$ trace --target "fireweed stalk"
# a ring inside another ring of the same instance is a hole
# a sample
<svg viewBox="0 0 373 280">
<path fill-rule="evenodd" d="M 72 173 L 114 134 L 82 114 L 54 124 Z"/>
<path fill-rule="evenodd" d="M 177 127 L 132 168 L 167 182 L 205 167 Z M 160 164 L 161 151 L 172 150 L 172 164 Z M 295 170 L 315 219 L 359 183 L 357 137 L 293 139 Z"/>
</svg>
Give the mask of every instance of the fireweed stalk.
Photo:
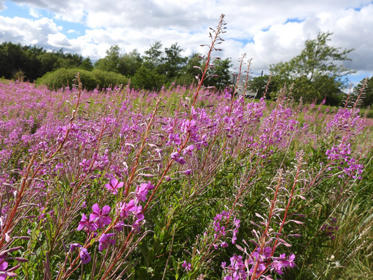
<svg viewBox="0 0 373 280">
<path fill-rule="evenodd" d="M 285 223 L 292 222 L 299 224 L 303 223 L 302 222 L 294 220 L 288 220 L 288 213 L 293 199 L 295 195 L 295 188 L 297 184 L 299 175 L 301 171 L 300 169 L 302 165 L 302 155 L 299 154 L 295 177 L 287 199 L 286 206 L 283 210 L 283 217 L 279 222 L 278 228 L 277 230 L 270 225 L 277 222 L 273 222 L 274 217 L 278 216 L 282 211 L 278 205 L 281 191 L 289 192 L 284 188 L 282 187 L 283 181 L 283 176 L 281 170 L 278 175 L 276 186 L 273 191 L 273 197 L 269 204 L 269 209 L 268 216 L 264 217 L 258 213 L 255 215 L 263 220 L 264 226 L 262 234 L 255 230 L 253 231 L 257 240 L 255 243 L 257 244 L 253 251 L 248 251 L 248 245 L 246 244 L 247 248 L 243 248 L 237 245 L 237 246 L 246 256 L 246 258 L 235 255 L 230 259 L 231 263 L 228 265 L 225 263 L 222 264 L 225 274 L 224 280 L 235 279 L 259 279 L 270 270 L 270 271 L 282 274 L 285 267 L 293 267 L 295 256 L 292 255 L 287 258 L 285 254 L 282 254 L 278 257 L 274 257 L 275 251 L 280 244 L 284 244 L 286 247 L 290 245 L 280 237 L 284 233 L 282 233 Z M 266 276 L 266 279 L 271 279 Z"/>
<path fill-rule="evenodd" d="M 216 50 L 215 45 L 217 42 L 222 40 L 220 34 L 224 32 L 224 15 L 221 15 L 220 20 L 216 29 L 217 30 L 212 29 L 213 35 L 210 33 L 211 42 L 203 72 L 198 84 L 192 100 L 190 113 L 189 118 L 189 124 L 187 125 L 186 134 L 184 140 L 181 144 L 171 156 L 166 165 L 158 181 L 152 191 L 143 209 L 143 213 L 147 210 L 157 191 L 174 162 L 176 161 L 182 165 L 182 157 L 179 157 L 187 145 L 189 140 L 191 136 L 191 132 L 190 127 L 192 119 L 192 110 L 193 110 L 203 83 L 207 72 L 209 67 L 211 56 L 213 51 Z M 112 262 L 106 270 L 103 275 L 102 279 L 106 279 L 113 268 L 116 262 Z M 129 239 L 133 233 L 132 230 L 128 235 L 123 247 L 119 255 L 119 258 L 123 254 L 126 247 Z M 119 259 L 117 257 L 115 260 Z"/>
<path fill-rule="evenodd" d="M 59 152 L 61 152 L 68 138 L 76 118 L 77 111 L 79 107 L 82 90 L 82 85 L 80 81 L 80 77 L 78 72 L 76 79 L 78 83 L 78 87 L 77 100 L 75 106 L 73 110 L 66 130 L 62 140 L 53 151 L 47 154 L 45 158 L 38 163 L 36 161 L 37 156 L 36 153 L 33 154 L 27 166 L 26 171 L 22 178 L 20 187 L 15 193 L 15 200 L 13 206 L 9 212 L 4 223 L 2 224 L 1 228 L 0 247 L 1 252 L 7 245 L 3 242 L 11 243 L 12 239 L 10 236 L 12 231 L 17 224 L 25 215 L 21 213 L 22 209 L 26 214 L 28 210 L 24 211 L 21 206 L 26 194 L 26 191 L 30 188 L 42 169 L 42 167 L 53 160 Z M 13 271 L 17 266 L 9 271 L 7 272 Z M 4 256 L 7 254 L 3 252 L 2 255 Z M 8 276 L 12 276 L 11 272 Z"/>
<path fill-rule="evenodd" d="M 223 31 L 223 27 L 224 23 L 223 20 L 224 16 L 222 16 L 217 28 L 215 35 L 212 39 L 212 43 L 209 50 L 208 55 L 203 73 L 200 81 L 196 91 L 193 98 L 192 105 L 192 109 L 194 106 L 196 101 L 205 76 L 208 69 L 210 57 L 212 52 L 215 48 L 214 46 L 216 41 L 219 39 L 219 34 Z M 157 190 L 163 181 L 163 180 L 171 166 L 174 161 L 180 161 L 183 160 L 176 157 L 172 155 L 166 166 L 159 180 L 155 186 L 143 210 L 144 213 L 149 205 Z M 108 267 L 102 276 L 104 280 L 113 268 L 115 263 L 123 254 L 128 245 L 128 242 L 132 235 L 134 231 L 132 230 L 127 236 L 126 240 L 121 250 L 117 256 L 114 260 Z M 128 193 L 129 187 L 132 182 L 134 174 L 136 170 L 139 157 L 142 151 L 146 141 L 146 135 L 143 139 L 142 144 L 136 156 L 135 164 L 133 168 L 130 176 L 126 184 L 125 191 L 125 197 Z M 180 154 L 186 146 L 190 137 L 191 130 L 187 129 L 187 134 L 183 143 L 179 146 L 177 150 L 174 154 Z M 108 227 L 104 232 L 99 239 L 108 232 L 112 228 Z M 115 225 L 118 219 L 115 219 L 111 225 Z M 190 119 L 191 121 L 191 114 Z"/>
</svg>

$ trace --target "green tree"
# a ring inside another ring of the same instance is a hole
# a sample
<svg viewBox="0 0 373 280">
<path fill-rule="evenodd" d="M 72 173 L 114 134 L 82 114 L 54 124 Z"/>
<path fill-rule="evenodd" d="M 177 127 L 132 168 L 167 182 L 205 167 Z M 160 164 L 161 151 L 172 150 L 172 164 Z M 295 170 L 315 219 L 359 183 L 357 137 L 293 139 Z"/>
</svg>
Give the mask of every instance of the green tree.
<svg viewBox="0 0 373 280">
<path fill-rule="evenodd" d="M 118 45 L 113 45 L 115 46 L 111 46 L 109 50 L 107 50 L 105 58 L 100 59 L 96 62 L 95 67 L 97 69 L 105 71 L 119 72 L 120 56 L 120 49 Z"/>
<path fill-rule="evenodd" d="M 201 75 L 201 71 L 203 64 L 203 59 L 201 55 L 197 53 L 195 53 L 188 57 L 186 62 L 184 66 L 180 70 L 180 74 L 175 82 L 180 85 L 190 85 L 196 82 L 198 80 L 195 78 Z"/>
<path fill-rule="evenodd" d="M 162 60 L 162 64 L 158 67 L 160 68 L 159 72 L 163 74 L 167 77 L 168 81 L 171 81 L 176 78 L 176 77 L 181 75 L 181 70 L 185 64 L 188 58 L 181 56 L 181 52 L 184 50 L 176 43 L 175 43 L 170 46 L 170 48 L 165 48 L 165 56 Z"/>
<path fill-rule="evenodd" d="M 162 49 L 161 51 L 162 46 L 161 42 L 157 41 L 149 47 L 149 49 L 145 51 L 145 55 L 143 56 L 144 62 L 148 68 L 155 68 L 159 66 L 162 62 L 162 58 L 163 54 Z"/>
<path fill-rule="evenodd" d="M 218 90 L 223 90 L 231 85 L 232 85 L 232 81 L 230 71 L 231 65 L 232 67 L 231 60 L 227 58 L 222 60 L 220 59 L 215 59 L 213 63 L 213 66 L 211 66 L 208 72 L 207 78 L 205 80 L 204 85 L 207 86 L 213 86 Z"/>
<path fill-rule="evenodd" d="M 305 100 L 321 100 L 325 98 L 327 101 L 336 100 L 335 98 L 343 84 L 342 78 L 353 72 L 344 66 L 342 63 L 349 60 L 348 55 L 353 49 L 347 49 L 337 48 L 329 45 L 331 33 L 319 33 L 316 39 L 305 41 L 305 47 L 299 55 L 287 62 L 283 62 L 269 66 L 273 76 L 278 77 L 283 83 L 292 84 L 294 89 L 299 89 L 299 92 L 294 92 L 297 99 L 301 97 Z M 305 87 L 304 94 L 300 93 L 303 85 Z M 332 89 L 332 91 L 327 91 L 324 89 Z"/>
<path fill-rule="evenodd" d="M 164 83 L 165 81 L 165 76 L 160 74 L 153 68 L 149 68 L 145 65 L 142 65 L 136 72 L 131 81 L 131 84 L 133 88 L 140 89 L 155 90 L 156 91 L 160 89 Z"/>
<path fill-rule="evenodd" d="M 119 60 L 119 64 L 118 69 L 119 73 L 129 77 L 134 75 L 139 68 L 141 67 L 142 63 L 142 59 L 140 55 L 137 51 L 138 50 L 134 50 L 129 53 L 127 53 L 121 56 Z"/>
<path fill-rule="evenodd" d="M 361 103 L 362 101 L 362 106 L 366 107 L 368 106 L 372 106 L 373 104 L 373 76 L 368 79 L 368 77 L 366 82 L 365 79 L 361 80 L 357 86 L 355 87 L 354 92 L 356 95 L 360 94 L 361 91 L 364 86 L 364 88 L 363 93 L 361 99 L 362 97 Z"/>
<path fill-rule="evenodd" d="M 280 90 L 283 85 L 282 81 L 276 76 L 270 78 L 270 76 L 268 75 L 263 75 L 256 77 L 252 78 L 249 82 L 248 87 L 251 91 L 256 93 L 256 98 L 260 98 L 263 97 L 265 91 L 268 83 L 268 89 L 267 90 L 266 97 L 270 99 L 272 98 L 271 94 L 276 92 Z"/>
</svg>

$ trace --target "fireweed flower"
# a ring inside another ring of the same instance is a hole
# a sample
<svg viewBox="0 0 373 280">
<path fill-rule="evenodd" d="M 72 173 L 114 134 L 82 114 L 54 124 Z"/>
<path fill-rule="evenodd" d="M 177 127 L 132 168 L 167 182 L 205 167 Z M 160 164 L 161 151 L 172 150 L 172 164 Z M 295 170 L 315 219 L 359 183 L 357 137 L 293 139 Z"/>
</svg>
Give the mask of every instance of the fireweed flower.
<svg viewBox="0 0 373 280">
<path fill-rule="evenodd" d="M 118 193 L 118 189 L 122 188 L 124 184 L 123 182 L 119 182 L 116 178 L 112 178 L 109 183 L 105 185 L 105 188 L 111 192 L 112 194 L 116 195 Z"/>
<path fill-rule="evenodd" d="M 262 249 L 258 248 L 253 252 L 245 259 L 241 256 L 234 256 L 230 258 L 230 264 L 228 267 L 224 261 L 221 265 L 224 271 L 225 279 L 246 279 L 254 273 L 254 268 L 257 266 L 256 275 L 263 273 L 267 268 L 272 272 L 279 274 L 283 274 L 284 270 L 288 268 L 293 268 L 295 265 L 295 255 L 291 254 L 288 258 L 285 254 L 280 254 L 279 258 L 271 256 L 272 254 L 272 247 L 266 247 Z M 271 279 L 270 276 L 261 275 L 264 277 L 268 277 L 264 279 Z"/>
<path fill-rule="evenodd" d="M 110 233 L 108 234 L 102 234 L 102 235 L 99 240 L 99 251 L 102 251 L 108 247 L 108 246 L 116 244 L 115 243 L 115 239 L 113 239 L 114 233 Z"/>
<path fill-rule="evenodd" d="M 182 266 L 186 272 L 191 271 L 191 263 L 188 263 L 185 259 L 182 265 Z"/>
<path fill-rule="evenodd" d="M 82 262 L 82 264 L 87 264 L 91 261 L 91 257 L 87 249 L 83 247 L 80 248 L 79 256 Z"/>
<path fill-rule="evenodd" d="M 144 216 L 142 212 L 142 205 L 138 205 L 138 201 L 137 199 L 133 199 L 126 203 L 119 203 L 118 205 L 118 209 L 121 217 L 124 218 L 134 217 L 134 221 L 132 225 L 133 229 L 138 229 L 142 223 L 143 219 L 144 221 Z"/>
<path fill-rule="evenodd" d="M 145 183 L 141 183 L 136 189 L 136 198 L 140 201 L 145 202 L 146 200 L 147 195 L 149 190 L 153 189 L 155 187 L 149 182 Z"/>
<path fill-rule="evenodd" d="M 80 221 L 78 226 L 77 231 L 84 230 L 89 232 L 93 232 L 93 231 L 97 230 L 97 225 L 93 221 L 89 220 L 85 214 L 82 214 L 82 217 Z"/>
<path fill-rule="evenodd" d="M 111 219 L 109 216 L 110 210 L 111 210 L 110 206 L 106 205 L 101 209 L 100 208 L 98 204 L 97 203 L 93 205 L 92 208 L 93 213 L 91 213 L 89 217 L 89 221 L 95 223 L 98 228 L 102 228 L 105 226 L 110 224 L 111 223 Z"/>
<path fill-rule="evenodd" d="M 171 159 L 175 160 L 177 162 L 182 165 L 186 163 L 185 159 L 181 156 L 180 155 L 178 152 L 173 152 L 171 155 Z"/>
</svg>

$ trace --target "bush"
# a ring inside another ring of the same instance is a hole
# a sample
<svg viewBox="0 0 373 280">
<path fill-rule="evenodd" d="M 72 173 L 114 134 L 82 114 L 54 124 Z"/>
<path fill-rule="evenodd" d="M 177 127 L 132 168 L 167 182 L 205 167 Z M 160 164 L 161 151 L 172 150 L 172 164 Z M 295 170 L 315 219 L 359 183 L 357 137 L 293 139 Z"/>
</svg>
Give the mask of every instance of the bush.
<svg viewBox="0 0 373 280">
<path fill-rule="evenodd" d="M 165 81 L 165 76 L 158 73 L 157 73 L 155 69 L 151 69 L 146 67 L 143 65 L 137 71 L 133 77 L 132 80 L 131 86 L 136 89 L 156 90 L 154 91 L 160 90 Z"/>
<path fill-rule="evenodd" d="M 92 71 L 92 72 L 94 76 L 97 81 L 100 88 L 107 88 L 111 87 L 112 88 L 115 86 L 121 85 L 125 85 L 128 83 L 128 79 L 124 76 L 118 73 L 106 71 L 96 69 Z"/>
<path fill-rule="evenodd" d="M 80 78 L 84 88 L 88 90 L 92 90 L 97 86 L 98 82 L 92 72 L 86 70 L 75 68 L 71 69 L 61 68 L 60 69 L 47 73 L 37 80 L 36 83 L 46 85 L 50 89 L 56 90 L 61 88 L 68 87 L 72 88 L 72 86 L 75 82 L 75 78 L 78 71 L 80 74 Z"/>
<path fill-rule="evenodd" d="M 97 87 L 102 88 L 114 87 L 114 86 L 127 83 L 127 79 L 125 76 L 112 72 L 103 71 L 99 70 L 89 71 L 82 69 L 75 68 L 71 69 L 61 68 L 60 69 L 47 73 L 37 80 L 36 83 L 46 85 L 49 89 L 53 89 L 55 90 L 61 88 L 68 87 L 72 88 L 72 86 L 75 82 L 76 73 L 80 72 L 80 78 L 84 88 L 88 90 L 91 90 Z"/>
</svg>

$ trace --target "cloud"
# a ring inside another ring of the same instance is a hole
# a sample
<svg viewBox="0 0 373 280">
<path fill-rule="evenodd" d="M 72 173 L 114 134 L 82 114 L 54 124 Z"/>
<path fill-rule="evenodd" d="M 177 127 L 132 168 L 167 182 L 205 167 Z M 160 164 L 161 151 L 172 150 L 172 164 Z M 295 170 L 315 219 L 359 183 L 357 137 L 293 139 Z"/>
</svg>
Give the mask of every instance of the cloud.
<svg viewBox="0 0 373 280">
<path fill-rule="evenodd" d="M 253 70 L 265 69 L 271 64 L 288 60 L 298 54 L 302 50 L 305 40 L 315 38 L 319 32 L 333 32 L 332 45 L 343 48 L 355 48 L 350 56 L 353 60 L 347 65 L 359 71 L 373 71 L 373 17 L 373 2 L 366 0 L 315 0 L 311 1 L 293 0 L 280 1 L 276 0 L 251 1 L 243 0 L 232 0 L 228 1 L 210 0 L 203 1 L 195 0 L 176 1 L 172 0 L 101 1 L 97 0 L 83 0 L 79 1 L 65 0 L 14 0 L 14 2 L 25 5 L 32 9 L 43 9 L 53 14 L 54 18 L 41 18 L 27 21 L 2 17 L 0 21 L 0 42 L 5 38 L 28 44 L 35 42 L 44 46 L 63 48 L 95 59 L 105 56 L 106 51 L 111 45 L 118 44 L 123 51 L 128 52 L 135 48 L 142 52 L 148 48 L 154 41 L 161 41 L 166 48 L 176 41 L 185 49 L 184 55 L 188 55 L 195 51 L 203 51 L 199 44 L 208 43 L 208 27 L 216 25 L 220 14 L 225 13 L 229 32 L 223 36 L 226 40 L 222 46 L 224 50 L 220 56 L 231 57 L 236 66 L 239 56 L 246 52 L 248 57 L 253 57 Z M 86 30 L 79 30 L 71 39 L 71 27 L 60 29 L 64 22 L 77 22 L 85 26 Z M 0 5 L 5 2 L 0 0 Z"/>
<path fill-rule="evenodd" d="M 17 17 L 11 18 L 0 16 L 0 41 L 2 42 L 9 41 L 19 43 L 26 45 L 37 45 L 48 48 L 55 47 L 60 47 L 61 39 L 64 35 L 60 33 L 60 27 L 55 24 L 54 21 L 48 18 L 44 18 L 33 20 Z"/>
</svg>

